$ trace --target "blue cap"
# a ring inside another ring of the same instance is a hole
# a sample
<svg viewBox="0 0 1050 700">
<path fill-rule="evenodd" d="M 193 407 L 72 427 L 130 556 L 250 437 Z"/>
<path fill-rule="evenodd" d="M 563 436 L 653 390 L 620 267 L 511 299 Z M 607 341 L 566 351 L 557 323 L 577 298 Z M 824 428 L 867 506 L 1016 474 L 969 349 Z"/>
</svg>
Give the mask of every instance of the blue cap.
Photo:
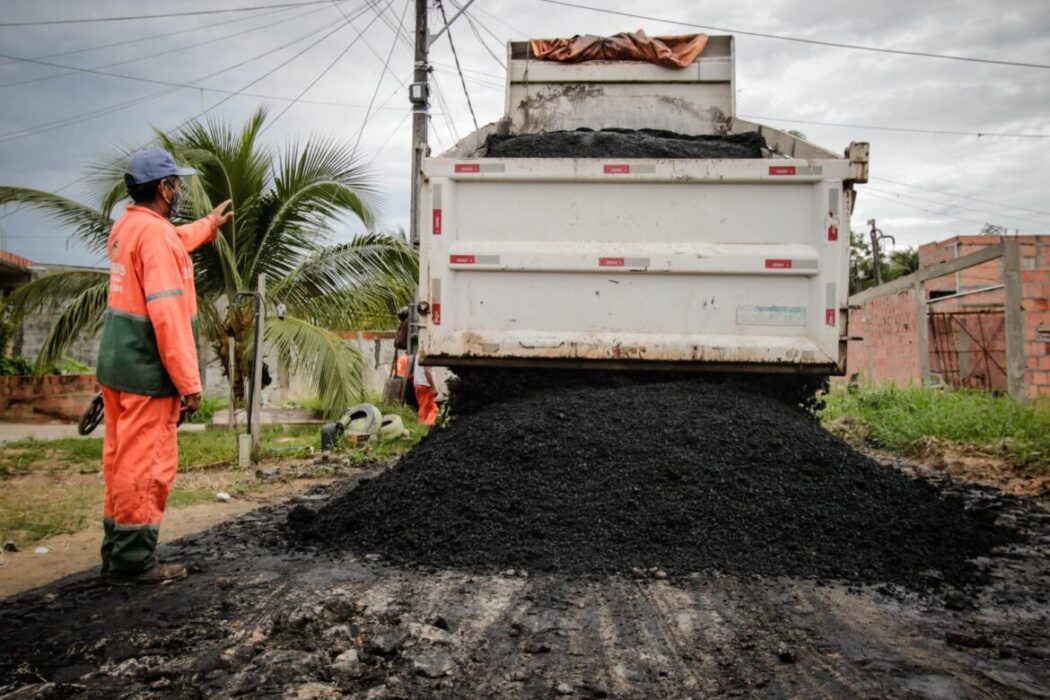
<svg viewBox="0 0 1050 700">
<path fill-rule="evenodd" d="M 196 170 L 192 168 L 179 168 L 170 153 L 160 148 L 146 148 L 135 152 L 129 158 L 126 170 L 125 180 L 128 185 L 140 185 L 174 175 L 179 176 L 185 176 L 197 174 Z"/>
</svg>

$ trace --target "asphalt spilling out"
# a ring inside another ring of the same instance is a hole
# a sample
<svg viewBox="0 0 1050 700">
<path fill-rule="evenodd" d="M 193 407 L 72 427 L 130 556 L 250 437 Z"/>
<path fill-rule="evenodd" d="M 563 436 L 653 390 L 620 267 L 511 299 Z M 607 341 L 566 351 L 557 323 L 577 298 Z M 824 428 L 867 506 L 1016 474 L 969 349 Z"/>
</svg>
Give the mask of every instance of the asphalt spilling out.
<svg viewBox="0 0 1050 700">
<path fill-rule="evenodd" d="M 478 571 L 520 570 L 580 574 L 624 574 L 652 572 L 674 576 L 712 570 L 739 575 L 782 575 L 860 583 L 894 583 L 917 589 L 979 582 L 980 575 L 972 560 L 1016 539 L 1013 531 L 994 525 L 987 513 L 970 511 L 958 496 L 946 496 L 933 485 L 872 460 L 822 429 L 813 416 L 794 403 L 742 383 L 713 384 L 691 379 L 535 386 L 533 391 L 506 392 L 493 402 L 461 402 L 465 409 L 385 472 L 360 484 L 319 511 L 296 510 L 289 519 L 298 537 L 330 547 L 383 555 L 395 561 Z"/>
<path fill-rule="evenodd" d="M 485 156 L 493 158 L 648 158 L 723 159 L 762 158 L 766 142 L 759 133 L 751 132 L 721 136 L 715 135 L 688 136 L 667 131 L 649 129 L 635 130 L 609 128 L 598 131 L 583 128 L 577 130 L 518 135 L 490 135 L 486 141 Z"/>
</svg>

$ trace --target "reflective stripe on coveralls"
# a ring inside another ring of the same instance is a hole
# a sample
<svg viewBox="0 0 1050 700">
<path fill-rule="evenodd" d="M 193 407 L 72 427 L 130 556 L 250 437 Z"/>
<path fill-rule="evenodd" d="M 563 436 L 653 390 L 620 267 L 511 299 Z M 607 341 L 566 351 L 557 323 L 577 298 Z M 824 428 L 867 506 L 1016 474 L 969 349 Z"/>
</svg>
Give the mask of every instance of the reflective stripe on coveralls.
<svg viewBox="0 0 1050 700">
<path fill-rule="evenodd" d="M 102 387 L 106 426 L 103 454 L 103 472 L 105 481 L 103 563 L 111 573 L 135 574 L 153 567 L 160 522 L 177 468 L 177 423 L 182 396 L 201 392 L 201 370 L 197 350 L 198 337 L 193 266 L 188 253 L 201 244 L 213 240 L 217 232 L 216 218 L 210 216 L 178 229 L 154 211 L 133 204 L 115 224 L 109 238 L 111 270 L 107 312 L 100 345 L 97 376 Z"/>
</svg>

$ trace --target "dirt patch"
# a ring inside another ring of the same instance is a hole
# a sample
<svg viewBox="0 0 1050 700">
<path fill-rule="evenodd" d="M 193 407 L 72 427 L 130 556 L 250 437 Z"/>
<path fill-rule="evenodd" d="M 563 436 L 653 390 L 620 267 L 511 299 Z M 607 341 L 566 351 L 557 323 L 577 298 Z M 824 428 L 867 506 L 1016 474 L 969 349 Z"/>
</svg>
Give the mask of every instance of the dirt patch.
<svg viewBox="0 0 1050 700">
<path fill-rule="evenodd" d="M 705 135 L 689 136 L 666 131 L 646 129 L 641 130 L 611 129 L 599 130 L 580 129 L 573 131 L 556 131 L 539 134 L 507 135 L 492 134 L 486 139 L 485 157 L 496 158 L 654 158 L 697 159 L 749 159 L 762 158 L 766 143 L 762 136 L 754 132 L 723 136 Z"/>
<path fill-rule="evenodd" d="M 101 498 L 102 488 L 99 477 L 79 475 L 77 481 L 89 480 L 95 483 L 94 498 L 85 516 L 86 529 L 79 532 L 48 537 L 18 552 L 0 552 L 0 598 L 32 589 L 73 573 L 99 566 L 102 535 L 101 520 Z M 320 484 L 329 483 L 332 478 L 274 482 L 257 488 L 248 495 L 226 502 L 214 501 L 181 507 L 168 507 L 160 531 L 160 542 L 165 543 L 210 528 L 216 524 L 273 502 L 306 492 Z M 216 472 L 206 475 L 192 473 L 178 476 L 181 487 L 188 481 L 203 486 L 212 480 L 223 485 L 243 476 L 243 472 Z M 52 479 L 39 478 L 40 488 L 70 490 L 70 485 L 56 485 Z M 48 548 L 47 554 L 34 554 L 37 546 Z"/>
<path fill-rule="evenodd" d="M 682 380 L 649 384 L 555 387 L 480 407 L 430 435 L 395 466 L 318 511 L 293 510 L 294 531 L 329 546 L 383 554 L 400 561 L 489 572 L 505 569 L 582 574 L 681 576 L 706 570 L 751 575 L 783 575 L 864 583 L 889 582 L 919 589 L 944 583 L 965 584 L 980 578 L 971 560 L 1015 539 L 1011 530 L 993 525 L 996 509 L 975 511 L 924 482 L 873 461 L 822 429 L 813 417 L 798 407 L 745 386 Z"/>
<path fill-rule="evenodd" d="M 1042 498 L 1050 497 L 1050 474 L 1034 474 L 1012 464 L 1001 456 L 990 454 L 976 447 L 958 444 L 927 437 L 910 451 L 909 456 L 922 463 L 956 478 L 969 482 L 993 486 L 1007 493 Z"/>
</svg>

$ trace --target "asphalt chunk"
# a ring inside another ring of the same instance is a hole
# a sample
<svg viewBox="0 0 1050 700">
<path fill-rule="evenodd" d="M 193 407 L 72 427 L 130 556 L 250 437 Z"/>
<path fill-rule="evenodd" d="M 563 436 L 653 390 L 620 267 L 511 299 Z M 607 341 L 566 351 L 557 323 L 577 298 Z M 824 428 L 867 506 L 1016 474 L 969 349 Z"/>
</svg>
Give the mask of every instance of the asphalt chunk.
<svg viewBox="0 0 1050 700">
<path fill-rule="evenodd" d="M 1016 533 L 967 511 L 959 496 L 947 496 L 935 485 L 874 461 L 822 429 L 812 415 L 793 403 L 745 385 L 682 379 L 633 384 L 556 386 L 476 407 L 433 432 L 395 466 L 328 503 L 312 518 L 293 518 L 292 528 L 297 536 L 339 549 L 381 553 L 390 560 L 492 573 L 508 569 L 579 574 L 622 574 L 655 568 L 672 576 L 712 570 L 744 576 L 790 576 L 860 583 L 893 583 L 919 590 L 980 582 L 980 572 L 970 561 L 1016 539 Z"/>
</svg>

